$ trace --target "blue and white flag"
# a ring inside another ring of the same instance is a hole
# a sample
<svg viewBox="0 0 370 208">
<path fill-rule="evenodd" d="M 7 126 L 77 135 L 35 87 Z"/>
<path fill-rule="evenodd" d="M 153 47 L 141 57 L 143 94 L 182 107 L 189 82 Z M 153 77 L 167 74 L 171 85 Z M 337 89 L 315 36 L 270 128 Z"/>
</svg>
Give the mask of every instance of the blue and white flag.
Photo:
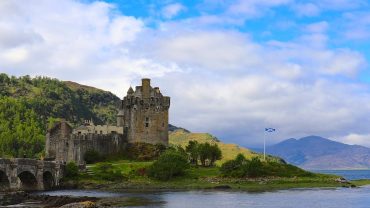
<svg viewBox="0 0 370 208">
<path fill-rule="evenodd" d="M 268 132 L 272 132 L 276 131 L 276 129 L 272 128 L 265 128 L 265 131 Z"/>
</svg>

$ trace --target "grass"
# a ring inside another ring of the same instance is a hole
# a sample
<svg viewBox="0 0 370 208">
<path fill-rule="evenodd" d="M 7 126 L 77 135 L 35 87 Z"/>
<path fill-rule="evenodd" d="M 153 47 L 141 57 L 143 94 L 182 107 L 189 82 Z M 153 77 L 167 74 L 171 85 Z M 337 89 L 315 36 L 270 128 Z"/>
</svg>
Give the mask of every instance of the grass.
<svg viewBox="0 0 370 208">
<path fill-rule="evenodd" d="M 262 157 L 261 155 L 243 147 L 241 147 L 235 144 L 227 144 L 220 141 L 215 137 L 210 134 L 206 133 L 190 133 L 185 131 L 181 129 L 180 129 L 173 132 L 170 132 L 169 137 L 169 143 L 172 145 L 177 145 L 181 146 L 185 148 L 189 141 L 194 140 L 199 142 L 197 143 L 203 143 L 207 142 L 213 144 L 217 144 L 220 148 L 222 152 L 223 155 L 221 160 L 216 162 L 217 165 L 220 165 L 225 162 L 233 159 L 240 153 L 244 155 L 247 159 L 250 159 L 254 157 Z"/>
<path fill-rule="evenodd" d="M 358 180 L 355 180 L 351 181 L 352 184 L 356 186 L 361 186 L 370 185 L 370 179 L 362 179 Z"/>
<path fill-rule="evenodd" d="M 138 169 L 145 168 L 151 165 L 152 162 L 142 162 L 123 160 L 118 161 L 98 163 L 87 166 L 88 172 L 81 174 L 77 181 L 79 188 L 95 189 L 118 190 L 130 189 L 143 191 L 144 190 L 156 190 L 160 189 L 167 190 L 179 190 L 202 189 L 227 188 L 231 188 L 231 190 L 260 191 L 283 189 L 298 188 L 336 187 L 349 186 L 349 184 L 342 184 L 335 181 L 338 176 L 321 174 L 312 174 L 311 176 L 303 177 L 276 177 L 254 178 L 225 178 L 220 176 L 220 172 L 218 167 L 198 167 L 192 166 L 183 176 L 174 178 L 168 181 L 160 181 L 149 178 L 147 176 L 138 174 Z M 114 171 L 119 171 L 126 177 L 119 181 L 108 181 L 99 177 L 100 166 L 105 164 L 111 164 Z M 365 183 L 370 183 L 369 181 Z M 360 183 L 359 181 L 356 185 Z"/>
</svg>

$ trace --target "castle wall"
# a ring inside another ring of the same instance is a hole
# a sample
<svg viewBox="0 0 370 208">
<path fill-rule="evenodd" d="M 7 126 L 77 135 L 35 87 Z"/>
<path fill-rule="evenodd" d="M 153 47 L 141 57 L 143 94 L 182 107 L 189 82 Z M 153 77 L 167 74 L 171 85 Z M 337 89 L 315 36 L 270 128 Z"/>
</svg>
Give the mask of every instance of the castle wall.
<svg viewBox="0 0 370 208">
<path fill-rule="evenodd" d="M 85 153 L 89 150 L 94 150 L 98 152 L 102 155 L 108 155 L 122 152 L 126 149 L 127 141 L 124 136 L 125 135 L 119 134 L 109 134 L 105 135 L 93 134 L 80 135 L 72 134 L 69 139 L 70 144 L 67 155 L 67 162 L 71 161 L 75 161 L 79 164 L 84 164 L 84 157 Z"/>
<path fill-rule="evenodd" d="M 72 128 L 66 121 L 62 120 L 61 122 L 56 123 L 53 127 L 49 129 L 47 134 L 46 137 L 46 145 L 45 150 L 46 154 L 46 158 L 57 158 L 58 155 L 58 159 L 64 159 L 65 157 L 60 156 L 63 152 L 67 151 L 68 141 L 67 143 L 68 138 L 72 132 Z"/>
<path fill-rule="evenodd" d="M 123 128 L 120 126 L 102 125 L 85 125 L 87 126 L 80 127 L 73 130 L 73 134 L 84 134 L 82 135 L 91 134 L 98 134 L 103 135 L 110 134 L 114 133 L 123 134 Z"/>
</svg>

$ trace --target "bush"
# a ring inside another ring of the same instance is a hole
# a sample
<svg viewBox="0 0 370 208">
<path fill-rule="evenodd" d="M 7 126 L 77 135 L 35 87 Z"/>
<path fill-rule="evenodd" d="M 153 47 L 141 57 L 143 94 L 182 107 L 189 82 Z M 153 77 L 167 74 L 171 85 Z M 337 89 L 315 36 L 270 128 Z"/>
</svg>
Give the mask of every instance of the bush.
<svg viewBox="0 0 370 208">
<path fill-rule="evenodd" d="M 103 158 L 98 151 L 94 150 L 87 150 L 84 155 L 84 159 L 87 164 L 90 164 L 102 161 L 103 159 Z"/>
<path fill-rule="evenodd" d="M 308 176 L 312 176 L 313 174 L 297 167 L 289 164 L 285 164 L 280 162 L 272 161 L 261 162 L 257 157 L 252 158 L 252 160 L 247 160 L 243 155 L 239 154 L 234 160 L 230 160 L 226 162 L 221 166 L 220 170 L 222 175 L 230 177 L 254 177 L 277 176 L 281 177 Z"/>
<path fill-rule="evenodd" d="M 75 162 L 69 162 L 66 166 L 66 172 L 65 176 L 68 178 L 72 178 L 77 177 L 79 173 L 79 169 Z"/>
<path fill-rule="evenodd" d="M 120 170 L 114 170 L 114 167 L 110 164 L 102 163 L 104 164 L 100 164 L 97 166 L 97 170 L 95 174 L 95 177 L 101 179 L 109 181 L 120 181 L 124 179 L 126 179 L 125 178 L 121 172 Z"/>
<path fill-rule="evenodd" d="M 148 175 L 153 178 L 164 181 L 169 180 L 174 177 L 183 175 L 186 169 L 188 169 L 190 166 L 188 162 L 187 157 L 182 153 L 178 151 L 170 150 L 168 150 L 160 156 L 158 160 L 151 165 L 148 169 Z"/>
</svg>

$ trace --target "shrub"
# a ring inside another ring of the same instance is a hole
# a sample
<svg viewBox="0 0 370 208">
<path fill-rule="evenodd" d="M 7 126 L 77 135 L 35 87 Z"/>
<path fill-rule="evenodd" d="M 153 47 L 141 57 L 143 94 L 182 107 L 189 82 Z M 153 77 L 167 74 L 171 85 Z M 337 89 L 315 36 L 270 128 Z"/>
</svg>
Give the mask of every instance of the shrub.
<svg viewBox="0 0 370 208">
<path fill-rule="evenodd" d="M 158 160 L 151 165 L 148 169 L 148 175 L 153 178 L 160 180 L 169 180 L 174 177 L 179 176 L 184 174 L 185 170 L 189 168 L 190 166 L 186 157 L 184 154 L 178 151 L 170 150 L 168 150 L 160 156 Z"/>
<path fill-rule="evenodd" d="M 159 155 L 163 153 L 166 149 L 166 148 L 167 147 L 162 144 L 154 144 L 156 145 L 146 143 L 136 142 L 138 143 L 130 144 L 127 154 L 128 158 L 141 161 L 147 161 L 151 160 L 158 159 Z"/>
<path fill-rule="evenodd" d="M 84 159 L 87 164 L 90 164 L 102 161 L 103 159 L 103 158 L 98 151 L 94 150 L 87 150 L 84 155 Z"/>
<path fill-rule="evenodd" d="M 254 157 L 252 160 L 246 163 L 245 167 L 243 167 L 244 165 L 242 165 L 242 169 L 243 168 L 246 176 L 251 177 L 259 177 L 264 176 L 266 175 L 264 171 L 264 169 L 262 163 L 259 159 L 260 158 Z"/>
<path fill-rule="evenodd" d="M 78 176 L 79 170 L 79 169 L 75 162 L 69 162 L 66 166 L 66 170 L 65 168 L 66 174 L 64 175 L 68 178 L 73 178 Z"/>
<path fill-rule="evenodd" d="M 101 179 L 109 181 L 120 181 L 124 179 L 126 179 L 125 178 L 121 172 L 120 170 L 115 170 L 113 166 L 113 165 L 105 163 L 101 164 L 100 163 L 97 167 L 97 170 L 95 174 L 95 177 Z"/>
<path fill-rule="evenodd" d="M 261 162 L 259 158 L 255 157 L 248 161 L 243 155 L 239 154 L 234 160 L 230 160 L 226 162 L 221 166 L 220 170 L 222 175 L 230 177 L 253 177 L 276 176 L 283 177 L 306 176 L 312 176 L 313 174 L 297 167 L 289 164 L 285 164 L 280 162 L 272 161 Z"/>
</svg>

